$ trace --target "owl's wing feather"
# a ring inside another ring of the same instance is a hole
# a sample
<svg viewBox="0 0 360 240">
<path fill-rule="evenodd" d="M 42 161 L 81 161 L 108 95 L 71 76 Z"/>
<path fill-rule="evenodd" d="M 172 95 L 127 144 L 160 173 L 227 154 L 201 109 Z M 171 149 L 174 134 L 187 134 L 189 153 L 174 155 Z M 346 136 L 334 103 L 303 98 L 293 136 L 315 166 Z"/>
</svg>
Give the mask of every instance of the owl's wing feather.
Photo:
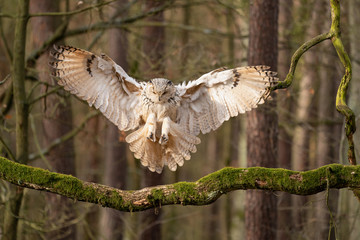
<svg viewBox="0 0 360 240">
<path fill-rule="evenodd" d="M 142 85 L 132 78 L 119 66 L 110 58 L 105 55 L 98 56 L 90 52 L 80 49 L 68 46 L 54 46 L 55 51 L 50 54 L 55 60 L 49 64 L 55 69 L 53 74 L 58 78 L 58 84 L 64 86 L 64 89 L 75 95 L 81 99 L 87 101 L 89 105 L 98 109 L 112 122 L 121 130 L 128 130 L 136 128 L 139 124 L 140 119 L 135 108 L 139 106 L 140 96 Z"/>
<path fill-rule="evenodd" d="M 253 66 L 251 67 L 243 67 L 227 70 L 222 69 L 213 71 L 203 75 L 199 79 L 185 83 L 176 86 L 181 98 L 181 101 L 177 116 L 178 116 L 177 122 L 184 127 L 191 134 L 197 135 L 201 132 L 205 134 L 220 127 L 223 122 L 233 117 L 257 107 L 257 105 L 264 103 L 270 92 L 270 88 L 279 82 L 275 72 L 269 71 L 269 67 L 265 66 Z"/>
</svg>

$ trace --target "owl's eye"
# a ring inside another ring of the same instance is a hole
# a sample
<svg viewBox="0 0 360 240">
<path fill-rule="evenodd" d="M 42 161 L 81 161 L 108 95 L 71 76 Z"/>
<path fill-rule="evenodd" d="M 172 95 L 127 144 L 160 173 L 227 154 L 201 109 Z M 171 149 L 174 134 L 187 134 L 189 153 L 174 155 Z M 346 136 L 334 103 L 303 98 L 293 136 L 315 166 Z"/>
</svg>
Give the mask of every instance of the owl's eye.
<svg viewBox="0 0 360 240">
<path fill-rule="evenodd" d="M 161 94 L 164 95 L 168 92 L 166 91 L 165 91 Z"/>
</svg>

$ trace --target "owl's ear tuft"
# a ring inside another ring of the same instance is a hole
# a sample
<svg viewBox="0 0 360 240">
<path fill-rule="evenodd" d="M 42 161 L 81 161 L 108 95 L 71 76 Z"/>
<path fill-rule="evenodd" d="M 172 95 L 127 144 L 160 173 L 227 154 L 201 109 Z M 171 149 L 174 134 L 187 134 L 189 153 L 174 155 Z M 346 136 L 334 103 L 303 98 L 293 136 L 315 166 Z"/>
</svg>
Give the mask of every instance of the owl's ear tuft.
<svg viewBox="0 0 360 240">
<path fill-rule="evenodd" d="M 172 86 L 173 85 L 172 81 L 168 80 L 167 85 Z"/>
<path fill-rule="evenodd" d="M 152 78 L 150 81 L 149 79 L 149 83 L 153 84 Z"/>
</svg>

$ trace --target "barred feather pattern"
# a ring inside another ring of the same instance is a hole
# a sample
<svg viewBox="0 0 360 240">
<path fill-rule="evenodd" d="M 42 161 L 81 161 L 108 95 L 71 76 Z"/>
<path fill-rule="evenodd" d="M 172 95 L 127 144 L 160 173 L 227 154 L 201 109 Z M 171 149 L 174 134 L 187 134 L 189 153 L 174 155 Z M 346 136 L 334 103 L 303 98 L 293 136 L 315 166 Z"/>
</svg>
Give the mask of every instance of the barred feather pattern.
<svg viewBox="0 0 360 240">
<path fill-rule="evenodd" d="M 127 75 L 125 71 L 119 66 L 114 63 L 110 58 L 105 55 L 97 56 L 87 51 L 73 47 L 63 46 L 59 46 L 50 54 L 55 60 L 49 64 L 54 68 L 54 74 L 58 79 L 58 84 L 65 87 L 63 88 L 81 99 L 87 101 L 89 106 L 93 106 L 98 109 L 112 122 L 121 130 L 130 130 L 139 126 L 140 117 L 139 98 L 141 89 L 141 85 Z"/>
<path fill-rule="evenodd" d="M 53 74 L 56 78 L 59 85 L 97 109 L 122 131 L 135 130 L 126 137 L 130 149 L 134 154 L 135 158 L 140 159 L 141 164 L 154 172 L 161 173 L 165 164 L 172 172 L 191 158 L 191 154 L 197 151 L 196 145 L 200 143 L 200 139 L 196 136 L 201 133 L 205 134 L 220 127 L 222 123 L 230 118 L 255 108 L 266 100 L 270 93 L 270 88 L 276 85 L 278 81 L 275 72 L 269 71 L 269 67 L 265 66 L 241 67 L 233 69 L 218 69 L 203 75 L 196 80 L 176 85 L 169 80 L 162 78 L 156 78 L 146 82 L 138 82 L 130 76 L 110 58 L 103 54 L 99 56 L 84 50 L 67 46 L 55 46 L 51 55 L 55 61 L 49 63 L 54 69 Z"/>
<path fill-rule="evenodd" d="M 178 165 L 183 166 L 185 160 L 190 160 L 191 154 L 197 151 L 196 145 L 201 142 L 199 138 L 184 131 L 181 126 L 171 121 L 169 139 L 166 145 L 163 145 L 147 140 L 148 132 L 148 128 L 146 124 L 138 129 L 138 130 L 130 134 L 126 137 L 126 141 L 130 144 L 129 146 L 131 151 L 134 152 L 134 156 L 140 160 L 142 165 L 149 168 L 150 171 L 160 173 L 161 173 L 165 164 L 172 171 L 176 171 Z"/>
<path fill-rule="evenodd" d="M 265 102 L 270 93 L 270 88 L 274 86 L 279 82 L 275 72 L 269 71 L 269 66 L 249 66 L 247 67 L 240 67 L 229 70 L 215 70 L 202 76 L 198 79 L 178 86 L 178 90 L 182 98 L 181 105 L 178 109 L 178 117 L 177 122 L 187 130 L 191 134 L 197 135 L 201 132 L 205 134 L 220 127 L 223 122 L 229 120 L 230 117 L 235 117 L 240 113 L 244 113 L 250 110 Z M 196 89 L 194 93 L 193 89 Z"/>
</svg>

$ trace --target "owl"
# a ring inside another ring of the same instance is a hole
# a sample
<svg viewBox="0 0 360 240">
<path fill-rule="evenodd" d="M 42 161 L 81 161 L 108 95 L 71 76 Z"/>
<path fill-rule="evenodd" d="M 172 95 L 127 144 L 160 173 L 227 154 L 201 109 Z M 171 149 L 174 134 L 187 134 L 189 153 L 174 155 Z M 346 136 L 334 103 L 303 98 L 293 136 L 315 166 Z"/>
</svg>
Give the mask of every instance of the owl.
<svg viewBox="0 0 360 240">
<path fill-rule="evenodd" d="M 196 80 L 175 84 L 166 78 L 155 78 L 145 82 L 139 82 L 130 76 L 110 58 L 103 53 L 99 56 L 81 49 L 68 46 L 54 46 L 55 50 L 51 54 L 54 60 L 49 64 L 54 68 L 53 73 L 59 85 L 97 109 L 121 131 L 127 131 L 134 130 L 125 139 L 134 155 L 146 167 L 153 172 L 161 173 L 165 164 L 172 171 L 183 165 L 185 160 L 189 160 L 192 154 L 197 151 L 196 145 L 201 142 L 197 136 L 201 133 L 205 134 L 220 127 L 222 123 L 230 118 L 255 108 L 269 96 L 271 86 L 277 85 L 278 79 L 275 72 L 269 71 L 269 67 L 263 66 L 240 67 L 232 69 L 217 69 L 203 75 Z"/>
</svg>

